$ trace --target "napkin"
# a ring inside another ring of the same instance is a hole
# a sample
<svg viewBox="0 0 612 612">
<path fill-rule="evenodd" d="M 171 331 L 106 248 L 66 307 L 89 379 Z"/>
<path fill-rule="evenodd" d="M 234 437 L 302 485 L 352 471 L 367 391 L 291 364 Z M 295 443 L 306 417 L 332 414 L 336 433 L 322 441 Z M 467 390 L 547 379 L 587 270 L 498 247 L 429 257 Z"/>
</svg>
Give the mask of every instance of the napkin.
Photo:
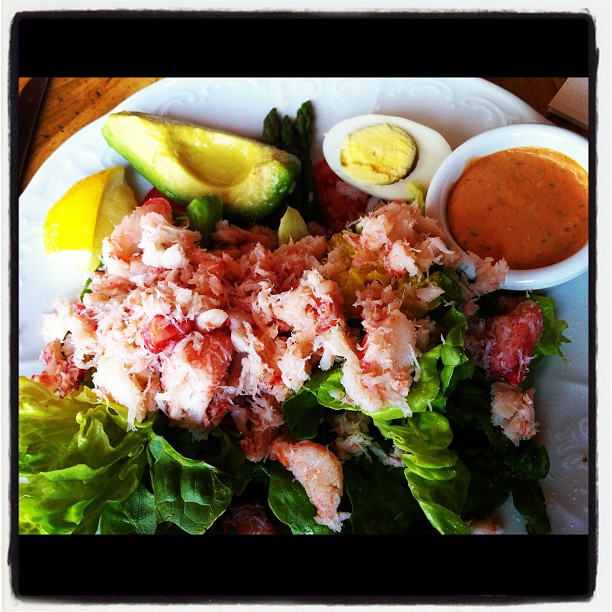
<svg viewBox="0 0 612 612">
<path fill-rule="evenodd" d="M 561 87 L 549 104 L 548 111 L 557 115 L 562 118 L 567 120 L 584 129 L 588 129 L 588 78 L 568 78 Z"/>
</svg>

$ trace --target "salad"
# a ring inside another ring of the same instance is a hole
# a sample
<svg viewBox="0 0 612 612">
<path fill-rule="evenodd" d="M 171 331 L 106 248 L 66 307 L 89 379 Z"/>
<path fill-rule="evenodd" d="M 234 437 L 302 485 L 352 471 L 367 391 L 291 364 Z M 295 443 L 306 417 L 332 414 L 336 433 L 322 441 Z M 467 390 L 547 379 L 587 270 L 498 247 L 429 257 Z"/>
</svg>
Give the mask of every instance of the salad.
<svg viewBox="0 0 612 612">
<path fill-rule="evenodd" d="M 156 189 L 103 240 L 101 264 L 75 302 L 60 298 L 45 321 L 46 344 L 40 375 L 20 378 L 19 453 L 19 515 L 21 533 L 354 534 L 449 534 L 498 533 L 504 528 L 491 517 L 510 498 L 530 534 L 550 532 L 541 482 L 550 469 L 547 450 L 533 441 L 538 428 L 534 381 L 542 359 L 561 359 L 566 323 L 556 318 L 554 301 L 549 296 L 500 292 L 505 262 L 476 259 L 477 277 L 468 279 L 459 268 L 461 256 L 446 244 L 439 226 L 423 212 L 424 186 L 413 184 L 410 200 L 383 201 L 360 192 L 338 179 L 324 161 L 313 165 L 308 154 L 315 109 L 306 102 L 290 133 L 304 140 L 298 147 L 269 125 L 276 120 L 274 109 L 263 121 L 261 141 L 298 157 L 302 165 L 292 190 L 265 219 L 248 222 L 220 217 L 213 223 Z"/>
</svg>

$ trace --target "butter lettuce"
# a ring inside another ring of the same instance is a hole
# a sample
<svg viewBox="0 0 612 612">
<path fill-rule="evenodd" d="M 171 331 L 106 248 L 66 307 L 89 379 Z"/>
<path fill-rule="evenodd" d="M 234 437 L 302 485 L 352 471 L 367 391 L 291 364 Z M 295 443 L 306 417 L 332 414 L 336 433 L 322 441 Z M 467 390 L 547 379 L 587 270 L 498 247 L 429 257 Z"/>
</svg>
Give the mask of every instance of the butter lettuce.
<svg viewBox="0 0 612 612">
<path fill-rule="evenodd" d="M 127 409 L 111 402 L 101 403 L 91 390 L 87 388 L 62 400 L 40 384 L 21 376 L 19 382 L 20 405 L 19 420 L 19 522 L 21 533 L 77 534 L 91 534 L 96 533 L 99 515 L 108 503 L 125 501 L 138 487 L 147 464 L 146 451 L 150 422 L 138 424 L 134 430 L 128 430 Z"/>
<path fill-rule="evenodd" d="M 384 535 L 395 535 L 433 532 L 428 522 L 424 520 L 418 504 L 407 486 L 404 470 L 400 467 L 391 467 L 383 464 L 369 454 L 364 454 L 343 464 L 346 493 L 351 503 L 351 516 L 348 522 L 353 534 Z"/>
<path fill-rule="evenodd" d="M 155 510 L 155 496 L 141 483 L 136 490 L 123 502 L 109 502 L 103 509 L 101 514 L 97 533 L 101 535 L 107 534 L 112 535 L 152 535 L 156 533 L 157 527 L 157 520 Z"/>
<path fill-rule="evenodd" d="M 538 361 L 543 357 L 549 355 L 556 355 L 566 361 L 561 349 L 563 343 L 569 343 L 570 341 L 563 333 L 568 327 L 567 322 L 556 317 L 554 299 L 548 296 L 533 294 L 529 297 L 538 303 L 542 311 L 544 319 L 544 327 L 542 336 L 535 346 L 535 357 L 531 364 Z"/>
<path fill-rule="evenodd" d="M 185 457 L 173 448 L 163 437 L 153 433 L 149 446 L 151 457 L 151 481 L 156 503 L 156 509 L 159 515 L 159 522 L 173 523 L 189 534 L 203 534 L 227 508 L 233 496 L 231 488 L 223 483 L 219 469 L 203 461 Z"/>
<path fill-rule="evenodd" d="M 421 369 L 420 377 L 411 386 L 408 396 L 408 402 L 413 412 L 422 412 L 428 409 L 435 408 L 443 410 L 446 404 L 447 398 L 453 391 L 459 381 L 469 378 L 473 373 L 474 367 L 465 350 L 463 331 L 467 324 L 465 316 L 453 307 L 445 315 L 443 321 L 444 327 L 449 330 L 442 343 L 437 345 L 420 357 L 419 362 Z"/>
<path fill-rule="evenodd" d="M 390 439 L 404 452 L 402 459 L 406 465 L 405 474 L 410 490 L 432 525 L 442 534 L 469 534 L 469 527 L 460 517 L 467 495 L 470 478 L 468 471 L 455 452 L 448 449 L 454 437 L 449 422 L 444 415 L 434 411 L 421 412 L 417 413 L 398 424 L 375 422 L 378 428 L 385 437 Z"/>
<path fill-rule="evenodd" d="M 129 428 L 126 407 L 110 402 L 103 402 L 87 387 L 62 399 L 31 379 L 20 377 L 19 382 L 19 533 L 60 534 L 154 534 L 172 524 L 182 533 L 203 534 L 225 512 L 234 495 L 240 494 L 250 480 L 252 467 L 233 439 L 220 429 L 212 432 L 207 443 L 197 442 L 187 430 L 165 427 L 162 415 Z"/>
<path fill-rule="evenodd" d="M 490 386 L 482 372 L 478 369 L 473 378 L 460 383 L 452 397 L 448 412 L 454 434 L 453 447 L 470 472 L 471 480 L 464 508 L 464 516 L 478 519 L 485 518 L 511 496 L 515 509 L 522 515 L 528 533 L 539 534 L 549 534 L 551 527 L 546 511 L 546 505 L 540 483 L 548 474 L 551 465 L 545 446 L 538 446 L 532 438 L 516 446 L 504 435 L 501 428 L 492 424 L 490 413 Z"/>
</svg>

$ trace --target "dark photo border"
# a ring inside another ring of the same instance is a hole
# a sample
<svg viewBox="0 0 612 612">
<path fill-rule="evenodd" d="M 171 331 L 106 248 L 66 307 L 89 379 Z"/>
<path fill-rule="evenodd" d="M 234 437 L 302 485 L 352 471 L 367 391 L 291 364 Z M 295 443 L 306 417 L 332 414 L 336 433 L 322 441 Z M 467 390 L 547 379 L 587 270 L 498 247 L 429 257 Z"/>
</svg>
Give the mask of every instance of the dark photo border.
<svg viewBox="0 0 612 612">
<path fill-rule="evenodd" d="M 594 464 L 595 448 L 591 448 L 590 535 L 582 536 L 425 537 L 421 538 L 332 536 L 254 538 L 147 536 L 18 536 L 16 529 L 16 470 L 11 467 L 11 535 L 9 565 L 14 596 L 29 601 L 60 601 L 69 602 L 284 603 L 374 604 L 586 601 L 594 592 L 597 561 Z M 18 76 L 90 77 L 95 76 L 235 76 L 488 77 L 589 76 L 594 88 L 597 60 L 594 23 L 587 14 L 431 13 L 351 13 L 335 14 L 93 11 L 61 12 L 16 13 L 11 30 L 9 72 L 12 122 L 18 96 Z M 17 396 L 17 360 L 11 363 L 11 421 L 16 432 Z M 590 399 L 590 440 L 595 440 L 595 392 Z M 17 355 L 17 321 L 11 320 L 11 354 Z M 18 185 L 11 181 L 11 210 L 17 210 Z M 17 232 L 11 227 L 11 247 L 17 247 Z M 11 160 L 11 176 L 17 176 L 15 159 Z M 11 298 L 16 298 L 16 281 L 12 281 Z M 12 462 L 16 464 L 13 437 Z"/>
</svg>

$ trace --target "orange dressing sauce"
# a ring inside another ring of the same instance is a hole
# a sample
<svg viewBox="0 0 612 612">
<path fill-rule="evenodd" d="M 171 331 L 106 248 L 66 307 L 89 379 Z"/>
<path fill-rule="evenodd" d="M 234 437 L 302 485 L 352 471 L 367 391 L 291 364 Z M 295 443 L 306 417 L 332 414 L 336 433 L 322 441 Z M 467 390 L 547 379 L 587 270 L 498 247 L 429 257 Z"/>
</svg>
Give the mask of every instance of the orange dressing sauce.
<svg viewBox="0 0 612 612">
<path fill-rule="evenodd" d="M 532 269 L 557 263 L 581 249 L 588 242 L 588 173 L 569 157 L 555 151 L 538 147 L 520 147 L 497 152 L 471 161 L 453 188 L 447 203 L 447 219 L 450 231 L 457 243 L 466 251 L 472 251 L 481 257 L 504 258 L 511 269 Z"/>
</svg>

